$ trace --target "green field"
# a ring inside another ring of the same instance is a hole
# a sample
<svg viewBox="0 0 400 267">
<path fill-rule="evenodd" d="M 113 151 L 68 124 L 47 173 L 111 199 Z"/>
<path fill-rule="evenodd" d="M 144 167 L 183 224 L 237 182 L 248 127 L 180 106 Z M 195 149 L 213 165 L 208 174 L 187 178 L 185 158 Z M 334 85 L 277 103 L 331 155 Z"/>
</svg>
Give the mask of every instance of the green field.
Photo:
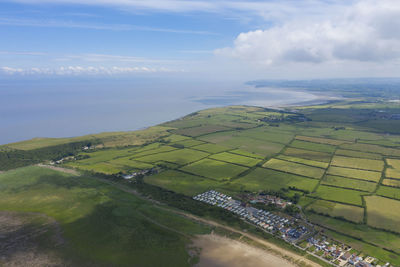
<svg viewBox="0 0 400 267">
<path fill-rule="evenodd" d="M 298 140 L 311 142 L 316 143 L 318 143 L 332 145 L 336 146 L 339 145 L 346 143 L 348 143 L 348 141 L 331 139 L 314 137 L 306 136 L 296 136 L 297 141 Z"/>
<path fill-rule="evenodd" d="M 329 163 L 331 159 L 331 154 L 327 153 L 313 151 L 301 149 L 298 149 L 289 147 L 288 149 L 287 147 L 283 153 L 285 155 L 286 155 L 294 157 L 307 159 L 317 161 L 326 162 L 324 163 Z"/>
<path fill-rule="evenodd" d="M 308 205 L 307 209 L 312 210 L 318 213 L 328 215 L 332 217 L 342 217 L 347 220 L 357 223 L 361 223 L 363 221 L 364 213 L 364 209 L 360 207 L 351 206 L 349 205 L 345 205 L 338 203 L 331 202 L 322 200 L 317 200 L 309 206 Z"/>
<path fill-rule="evenodd" d="M 0 174 L 1 187 L 0 210 L 5 211 L 32 212 L 45 214 L 55 219 L 62 229 L 61 234 L 66 241 L 64 245 L 56 248 L 43 247 L 44 251 L 49 249 L 72 266 L 189 266 L 188 261 L 190 257 L 186 250 L 187 245 L 191 242 L 187 235 L 208 233 L 209 229 L 158 207 L 149 202 L 143 200 L 89 177 L 78 177 L 38 167 L 27 167 Z"/>
<path fill-rule="evenodd" d="M 350 157 L 339 156 L 335 155 L 331 161 L 331 165 L 334 166 L 344 167 L 358 169 L 377 171 L 382 171 L 384 167 L 384 162 L 381 160 L 366 159 Z"/>
<path fill-rule="evenodd" d="M 264 159 L 264 157 L 257 154 L 253 153 L 238 149 L 233 150 L 229 151 L 231 153 L 240 155 L 253 158 L 260 159 Z"/>
<path fill-rule="evenodd" d="M 400 224 L 398 223 L 400 219 L 400 201 L 390 199 L 382 197 L 376 196 L 367 196 L 365 198 L 367 209 L 367 213 L 368 219 L 367 221 L 368 225 L 378 228 L 394 231 L 400 233 Z"/>
<path fill-rule="evenodd" d="M 400 179 L 400 160 L 396 159 L 386 159 L 387 165 L 388 163 L 388 168 L 387 168 L 385 173 L 386 177 L 395 178 Z"/>
<path fill-rule="evenodd" d="M 181 170 L 187 172 L 204 177 L 210 178 L 218 180 L 228 180 L 233 177 L 234 177 L 247 170 L 247 168 L 229 163 L 219 161 L 210 159 L 204 159 L 193 163 L 189 165 L 184 166 Z"/>
<path fill-rule="evenodd" d="M 366 194 L 361 192 L 353 190 L 339 188 L 322 185 L 320 185 L 315 193 L 311 194 L 314 196 L 325 200 L 329 200 L 337 202 L 346 203 L 361 206 L 362 202 L 361 195 Z"/>
<path fill-rule="evenodd" d="M 350 150 L 341 149 L 337 149 L 335 153 L 335 155 L 345 156 L 350 157 L 360 158 L 373 159 L 380 160 L 382 159 L 382 155 L 381 154 L 377 154 L 362 152 Z"/>
<path fill-rule="evenodd" d="M 168 170 L 152 176 L 145 177 L 145 182 L 154 185 L 179 193 L 191 196 L 207 191 L 211 189 L 215 189 L 219 187 L 219 183 L 213 180 L 208 179 L 178 171 Z"/>
<path fill-rule="evenodd" d="M 202 125 L 202 126 L 187 128 L 176 130 L 175 133 L 193 137 L 211 133 L 230 130 L 230 128 L 224 126 L 216 125 Z"/>
<path fill-rule="evenodd" d="M 347 177 L 357 179 L 370 181 L 377 182 L 379 181 L 381 177 L 381 173 L 379 172 L 362 170 L 346 168 L 331 166 L 329 168 L 327 173 L 332 175 L 339 176 Z"/>
<path fill-rule="evenodd" d="M 255 170 L 243 177 L 236 179 L 232 182 L 230 184 L 235 191 L 243 190 L 256 191 L 269 190 L 278 191 L 283 188 L 294 187 L 303 190 L 311 191 L 318 185 L 318 180 L 302 177 L 297 175 L 284 173 L 272 170 L 261 168 L 256 168 Z"/>
<path fill-rule="evenodd" d="M 194 147 L 192 148 L 194 149 L 210 153 L 217 153 L 229 150 L 231 149 L 223 146 L 222 146 L 214 144 L 209 143 L 205 143 Z"/>
<path fill-rule="evenodd" d="M 209 154 L 200 151 L 184 148 L 185 149 L 180 149 L 168 152 L 155 154 L 150 155 L 142 157 L 135 157 L 135 160 L 148 163 L 154 163 L 160 161 L 164 161 L 174 163 L 179 165 L 183 165 L 199 160 L 208 156 Z"/>
<path fill-rule="evenodd" d="M 377 183 L 362 180 L 354 179 L 347 178 L 338 176 L 327 175 L 321 182 L 321 184 L 328 185 L 345 188 L 352 189 L 354 189 L 368 192 L 372 192 L 376 189 L 377 185 Z"/>
<path fill-rule="evenodd" d="M 248 167 L 252 167 L 254 166 L 262 160 L 239 155 L 230 153 L 228 152 L 223 152 L 221 153 L 215 154 L 210 156 L 209 158 L 227 162 L 242 165 Z"/>
<path fill-rule="evenodd" d="M 313 167 L 305 165 L 287 161 L 276 159 L 271 159 L 262 166 L 266 168 L 282 171 L 295 174 L 319 179 L 320 178 L 324 175 L 325 170 L 320 168 Z"/>
<path fill-rule="evenodd" d="M 276 157 L 276 158 L 292 162 L 299 163 L 315 167 L 324 168 L 324 169 L 328 167 L 329 165 L 329 163 L 317 161 L 300 158 L 283 155 L 280 155 Z"/>
<path fill-rule="evenodd" d="M 304 141 L 296 140 L 290 144 L 290 146 L 295 148 L 302 149 L 310 150 L 320 152 L 332 153 L 335 151 L 336 147 L 331 145 L 316 143 Z"/>
<path fill-rule="evenodd" d="M 347 144 L 341 145 L 341 148 L 352 150 L 360 151 L 362 152 L 377 153 L 382 154 L 388 156 L 400 156 L 400 150 L 392 148 L 382 147 L 384 146 L 373 145 L 367 144 L 355 143 L 353 144 Z"/>
<path fill-rule="evenodd" d="M 384 179 L 382 182 L 383 186 L 384 185 L 395 187 L 400 187 L 400 180 L 396 179 Z"/>
<path fill-rule="evenodd" d="M 398 199 L 400 200 L 400 188 L 396 188 L 387 186 L 380 186 L 377 191 L 376 194 L 379 195 L 384 196 L 389 198 Z"/>
</svg>

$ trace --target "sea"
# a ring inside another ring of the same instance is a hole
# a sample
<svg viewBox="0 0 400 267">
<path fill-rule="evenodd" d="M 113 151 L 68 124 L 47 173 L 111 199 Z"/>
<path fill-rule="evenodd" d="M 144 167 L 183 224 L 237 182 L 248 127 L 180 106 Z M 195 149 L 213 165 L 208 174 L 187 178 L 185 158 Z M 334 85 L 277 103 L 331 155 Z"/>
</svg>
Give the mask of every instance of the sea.
<svg viewBox="0 0 400 267">
<path fill-rule="evenodd" d="M 314 103 L 324 101 L 324 97 L 308 92 L 282 88 L 258 88 L 248 85 L 243 82 L 227 82 L 221 81 L 162 79 L 153 78 L 143 79 L 129 79 L 70 78 L 66 79 L 14 79 L 0 80 L 0 144 L 12 143 L 37 137 L 70 137 L 103 132 L 116 131 L 128 131 L 141 129 L 181 117 L 197 110 L 230 105 L 251 105 L 267 107 L 279 107 L 303 103 Z"/>
</svg>

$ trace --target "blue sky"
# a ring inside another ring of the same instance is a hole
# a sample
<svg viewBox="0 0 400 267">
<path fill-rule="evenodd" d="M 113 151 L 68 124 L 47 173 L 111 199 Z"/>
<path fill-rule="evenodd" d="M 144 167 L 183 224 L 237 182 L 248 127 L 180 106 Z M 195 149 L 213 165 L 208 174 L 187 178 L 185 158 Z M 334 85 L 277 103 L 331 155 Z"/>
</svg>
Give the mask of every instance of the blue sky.
<svg viewBox="0 0 400 267">
<path fill-rule="evenodd" d="M 206 77 L 210 79 L 226 79 L 237 80 L 283 78 L 288 79 L 346 77 L 379 77 L 400 76 L 400 4 L 398 0 L 354 1 L 326 0 L 238 1 L 200 0 L 196 1 L 164 0 L 3 0 L 0 4 L 0 77 L 84 76 L 111 75 L 137 76 L 156 75 L 176 77 Z"/>
</svg>

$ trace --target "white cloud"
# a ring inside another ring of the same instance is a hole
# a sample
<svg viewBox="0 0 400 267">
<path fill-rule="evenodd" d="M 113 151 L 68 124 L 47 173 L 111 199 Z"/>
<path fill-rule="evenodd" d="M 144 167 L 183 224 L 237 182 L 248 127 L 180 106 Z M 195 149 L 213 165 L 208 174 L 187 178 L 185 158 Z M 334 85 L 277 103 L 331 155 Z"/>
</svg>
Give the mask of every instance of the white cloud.
<svg viewBox="0 0 400 267">
<path fill-rule="evenodd" d="M 144 67 L 121 67 L 115 66 L 111 67 L 95 66 L 97 67 L 89 66 L 63 66 L 56 68 L 40 68 L 36 67 L 30 68 L 16 68 L 5 66 L 0 68 L 0 74 L 7 75 L 51 75 L 65 76 L 88 75 L 123 75 L 139 73 L 157 73 L 176 72 L 180 72 L 183 70 L 175 70 L 163 67 L 158 68 Z"/>
<path fill-rule="evenodd" d="M 301 18 L 289 21 L 280 25 L 276 25 L 264 30 L 251 31 L 239 34 L 232 47 L 215 50 L 215 54 L 270 66 L 296 62 L 301 63 L 316 63 L 349 61 L 364 62 L 372 62 L 395 61 L 400 59 L 400 2 L 396 0 L 382 0 L 376 1 L 375 0 L 360 1 L 349 7 L 324 18 L 313 19 Z"/>
</svg>

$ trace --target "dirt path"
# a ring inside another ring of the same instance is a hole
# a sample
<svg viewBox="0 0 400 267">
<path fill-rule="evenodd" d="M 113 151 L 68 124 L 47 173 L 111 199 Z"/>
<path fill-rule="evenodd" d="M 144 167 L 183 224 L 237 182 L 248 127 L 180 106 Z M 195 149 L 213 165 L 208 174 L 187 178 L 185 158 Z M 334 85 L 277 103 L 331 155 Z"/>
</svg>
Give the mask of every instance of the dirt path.
<svg viewBox="0 0 400 267">
<path fill-rule="evenodd" d="M 320 266 L 320 265 L 312 261 L 307 259 L 302 256 L 288 250 L 282 248 L 274 244 L 256 236 L 219 223 L 211 220 L 196 216 L 186 212 L 181 211 L 167 207 L 163 204 L 153 200 L 150 200 L 155 205 L 159 208 L 166 210 L 195 221 L 208 225 L 221 228 L 232 232 L 240 234 L 264 246 L 269 250 L 273 252 L 281 257 L 289 257 L 294 262 L 298 265 L 303 265 L 315 267 Z M 143 196 L 135 190 L 124 185 L 102 178 L 98 178 L 94 178 L 95 179 L 102 182 L 109 184 L 123 191 L 134 195 L 143 199 L 149 200 L 149 199 Z M 65 172 L 70 173 L 69 171 L 77 172 L 73 170 L 63 168 L 44 165 L 38 165 L 44 167 L 52 167 L 51 169 L 57 170 Z M 154 220 L 147 217 L 145 218 L 150 219 L 154 224 Z M 167 228 L 172 231 L 174 229 Z"/>
<path fill-rule="evenodd" d="M 266 251 L 238 241 L 216 235 L 211 234 L 209 235 L 201 235 L 194 239 L 194 246 L 201 248 L 198 267 L 218 267 L 222 266 L 237 267 L 256 267 L 260 266 L 267 267 L 273 267 L 277 266 L 284 267 L 294 267 L 295 265 L 284 259 Z"/>
</svg>

